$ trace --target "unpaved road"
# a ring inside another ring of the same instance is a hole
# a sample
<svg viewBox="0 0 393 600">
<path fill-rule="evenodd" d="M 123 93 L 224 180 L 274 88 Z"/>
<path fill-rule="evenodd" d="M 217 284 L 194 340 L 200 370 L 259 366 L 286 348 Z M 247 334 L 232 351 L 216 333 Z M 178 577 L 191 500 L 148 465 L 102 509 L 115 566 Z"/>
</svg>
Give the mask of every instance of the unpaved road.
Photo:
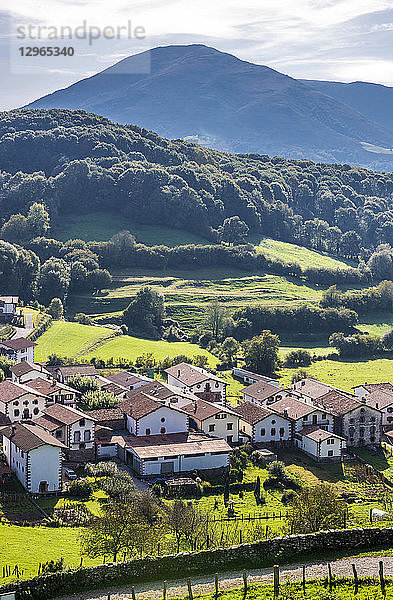
<svg viewBox="0 0 393 600">
<path fill-rule="evenodd" d="M 351 564 L 355 564 L 359 576 L 378 576 L 379 561 L 382 560 L 384 564 L 384 571 L 386 575 L 393 576 L 393 556 L 367 556 L 356 558 L 346 558 L 329 561 L 335 576 L 353 576 Z M 107 600 L 107 593 L 111 592 L 111 600 L 123 600 L 131 598 L 131 585 L 118 587 L 114 586 L 105 590 L 89 592 L 84 592 L 70 596 L 63 596 L 60 600 L 80 600 L 81 595 L 86 600 Z M 162 600 L 163 595 L 162 590 L 163 586 L 161 582 L 149 582 L 135 585 L 137 600 Z M 214 592 L 214 575 L 209 574 L 205 576 L 195 576 L 191 578 L 193 592 L 195 596 L 199 594 Z M 238 571 L 219 573 L 220 585 L 220 590 L 240 587 L 243 585 L 242 572 Z M 184 597 L 188 594 L 186 578 L 179 578 L 178 580 L 167 580 L 167 599 Z M 280 569 L 280 582 L 301 580 L 302 576 L 302 564 L 282 565 Z M 248 583 L 273 583 L 273 568 L 263 568 L 261 569 L 253 569 L 248 572 Z M 316 561 L 312 563 L 307 563 L 306 572 L 307 579 L 322 578 L 328 575 L 327 561 Z"/>
</svg>

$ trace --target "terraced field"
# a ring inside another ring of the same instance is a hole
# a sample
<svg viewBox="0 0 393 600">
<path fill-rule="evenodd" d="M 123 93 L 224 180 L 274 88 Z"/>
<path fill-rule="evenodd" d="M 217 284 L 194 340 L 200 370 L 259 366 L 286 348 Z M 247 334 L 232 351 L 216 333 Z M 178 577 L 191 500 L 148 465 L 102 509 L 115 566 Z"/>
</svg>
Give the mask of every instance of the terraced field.
<svg viewBox="0 0 393 600">
<path fill-rule="evenodd" d="M 163 276 L 155 271 L 135 270 L 124 272 L 118 272 L 113 275 L 113 286 L 96 296 L 78 296 L 71 299 L 70 308 L 71 313 L 82 312 L 96 316 L 103 314 L 116 313 L 125 309 L 132 297 L 136 295 L 141 286 L 148 285 L 165 296 L 168 315 L 177 320 L 185 327 L 190 327 L 201 321 L 206 305 L 215 300 L 232 310 L 249 304 L 282 305 L 292 305 L 296 303 L 317 303 L 321 297 L 324 288 L 307 284 L 298 279 L 282 277 L 263 273 L 252 275 L 246 275 L 241 271 L 234 269 L 225 269 L 208 268 L 204 269 L 167 271 Z"/>
</svg>

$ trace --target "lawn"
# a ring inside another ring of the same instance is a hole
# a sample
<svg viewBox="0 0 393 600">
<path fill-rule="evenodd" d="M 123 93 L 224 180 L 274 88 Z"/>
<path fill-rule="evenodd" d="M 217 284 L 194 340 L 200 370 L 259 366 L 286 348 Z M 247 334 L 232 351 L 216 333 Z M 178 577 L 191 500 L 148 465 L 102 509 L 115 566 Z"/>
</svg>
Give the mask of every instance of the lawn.
<svg viewBox="0 0 393 600">
<path fill-rule="evenodd" d="M 332 360 L 323 360 L 315 362 L 309 367 L 305 369 L 309 376 L 347 391 L 351 391 L 352 387 L 366 382 L 373 383 L 389 381 L 393 381 L 393 363 L 391 359 L 383 358 L 378 359 L 362 360 L 358 361 Z M 290 369 L 286 368 L 280 370 L 279 374 L 280 378 L 280 384 L 286 386 L 290 384 L 292 375 L 299 369 Z"/>
<path fill-rule="evenodd" d="M 174 246 L 188 244 L 209 244 L 207 240 L 191 233 L 173 228 L 136 223 L 131 219 L 118 214 L 102 212 L 93 212 L 93 213 L 78 215 L 63 215 L 58 224 L 54 226 L 51 232 L 51 236 L 62 241 L 66 241 L 70 239 L 81 239 L 85 241 L 106 241 L 119 232 L 126 230 L 130 231 L 136 238 L 137 242 L 143 243 L 149 246 L 158 245 Z"/>
<path fill-rule="evenodd" d="M 269 238 L 264 238 L 261 240 L 254 240 L 256 251 L 262 253 L 268 257 L 275 258 L 287 263 L 296 263 L 305 268 L 312 267 L 317 268 L 344 269 L 350 266 L 357 266 L 347 261 L 341 260 L 324 253 L 319 252 L 294 244 L 276 240 Z"/>
<path fill-rule="evenodd" d="M 13 569 L 17 564 L 19 570 L 24 570 L 23 578 L 27 578 L 37 574 L 39 563 L 63 557 L 65 563 L 73 567 L 79 566 L 81 560 L 79 540 L 81 534 L 83 534 L 83 529 L 71 527 L 54 528 L 44 527 L 25 527 L 0 524 L 0 533 L 2 543 L 0 547 L 0 565 L 9 565 Z M 103 561 L 99 559 L 95 560 L 84 557 L 83 564 L 88 565 L 98 564 Z M 8 580 L 0 579 L 2 583 Z"/>
<path fill-rule="evenodd" d="M 38 339 L 35 351 L 35 361 L 38 362 L 47 360 L 49 355 L 55 353 L 60 356 L 74 357 L 75 356 L 83 356 L 84 352 L 90 350 L 92 346 L 103 341 L 113 335 L 113 331 L 106 328 L 94 326 L 88 326 L 65 321 L 55 321 L 47 331 Z"/>
</svg>

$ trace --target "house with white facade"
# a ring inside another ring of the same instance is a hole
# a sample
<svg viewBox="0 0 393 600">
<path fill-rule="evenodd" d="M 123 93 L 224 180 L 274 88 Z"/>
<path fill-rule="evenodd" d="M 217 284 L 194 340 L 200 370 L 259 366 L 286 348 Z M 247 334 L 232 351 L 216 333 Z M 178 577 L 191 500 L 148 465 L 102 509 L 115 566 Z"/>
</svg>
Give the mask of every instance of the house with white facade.
<svg viewBox="0 0 393 600">
<path fill-rule="evenodd" d="M 373 392 L 381 390 L 384 391 L 393 392 L 393 385 L 388 382 L 383 382 L 379 383 L 366 383 L 356 386 L 352 388 L 354 390 L 354 394 L 357 398 L 362 399 Z"/>
<path fill-rule="evenodd" d="M 75 407 L 80 394 L 74 389 L 53 379 L 44 379 L 41 377 L 37 377 L 23 384 L 27 387 L 46 396 L 48 405 L 56 403 Z"/>
<path fill-rule="evenodd" d="M 333 431 L 333 425 L 334 419 L 332 413 L 323 408 L 314 406 L 301 401 L 296 397 L 288 395 L 286 397 L 269 405 L 269 408 L 273 411 L 293 421 L 293 434 L 301 430 L 308 425 L 313 425 L 318 427 L 327 431 Z"/>
<path fill-rule="evenodd" d="M 188 414 L 190 419 L 190 428 L 194 426 L 203 432 L 212 436 L 221 438 L 225 440 L 230 444 L 239 442 L 239 416 L 234 409 L 230 409 L 219 404 L 210 403 L 195 396 L 195 400 L 188 404 L 182 406 L 182 410 Z"/>
<path fill-rule="evenodd" d="M 27 361 L 23 361 L 14 365 L 10 368 L 11 374 L 11 380 L 16 383 L 24 384 L 36 378 L 42 378 L 47 379 L 52 378 L 50 374 L 42 365 L 34 363 L 34 364 Z"/>
<path fill-rule="evenodd" d="M 19 314 L 18 306 L 19 304 L 19 297 L 15 296 L 0 296 L 0 322 L 6 322 L 11 320 L 11 319 Z"/>
<path fill-rule="evenodd" d="M 266 405 L 271 403 L 275 401 L 280 393 L 282 393 L 282 388 L 280 388 L 276 385 L 266 381 L 258 381 L 240 390 L 242 391 L 244 402 L 253 402 L 262 405 Z"/>
<path fill-rule="evenodd" d="M 26 490 L 32 494 L 44 494 L 60 492 L 62 488 L 62 452 L 66 449 L 63 443 L 36 425 L 29 423 L 17 423 L 0 429 L 0 434 L 3 439 L 3 449 L 8 464 Z"/>
<path fill-rule="evenodd" d="M 124 411 L 126 415 L 126 426 L 128 431 L 135 436 L 143 436 L 189 432 L 189 417 L 187 413 L 146 393 L 140 388 L 132 398 L 128 398 L 120 403 L 120 406 Z"/>
<path fill-rule="evenodd" d="M 226 400 L 226 388 L 229 383 L 204 369 L 184 362 L 164 370 L 167 375 L 168 385 L 180 387 L 184 392 L 188 391 L 209 402 L 217 402 L 225 404 Z"/>
<path fill-rule="evenodd" d="M 15 338 L 7 340 L 0 340 L 0 355 L 4 355 L 17 363 L 24 361 L 28 361 L 30 363 L 34 363 L 34 350 L 36 343 L 22 337 L 23 338 Z"/>
<path fill-rule="evenodd" d="M 109 376 L 106 378 L 113 383 L 118 385 L 129 390 L 136 389 L 147 384 L 151 383 L 152 379 L 148 377 L 134 373 L 125 371 L 121 371 L 117 373 Z"/>
<path fill-rule="evenodd" d="M 256 404 L 256 403 L 247 401 L 240 404 L 233 409 L 240 417 L 239 430 L 239 435 L 243 441 L 249 441 L 254 444 L 265 443 L 271 443 L 275 444 L 287 442 L 292 439 L 292 423 L 291 419 L 271 410 L 269 407 Z"/>
<path fill-rule="evenodd" d="M 25 384 L 19 384 L 5 379 L 0 385 L 0 413 L 8 417 L 11 422 L 18 422 L 22 420 L 32 419 L 42 414 L 47 404 L 48 400 L 47 396 L 26 386 Z"/>
<path fill-rule="evenodd" d="M 345 438 L 331 432 L 321 429 L 317 426 L 307 426 L 295 434 L 294 442 L 297 447 L 315 460 L 323 462 L 321 461 L 341 460 L 343 451 L 346 447 L 346 442 Z"/>
<path fill-rule="evenodd" d="M 66 406 L 58 404 L 54 404 L 44 409 L 42 416 L 34 420 L 35 425 L 41 428 L 61 442 L 69 449 L 69 457 L 72 458 L 72 452 L 83 450 L 91 450 L 90 454 L 93 454 L 95 438 L 95 420 L 86 413 L 78 410 L 70 406 Z"/>
</svg>

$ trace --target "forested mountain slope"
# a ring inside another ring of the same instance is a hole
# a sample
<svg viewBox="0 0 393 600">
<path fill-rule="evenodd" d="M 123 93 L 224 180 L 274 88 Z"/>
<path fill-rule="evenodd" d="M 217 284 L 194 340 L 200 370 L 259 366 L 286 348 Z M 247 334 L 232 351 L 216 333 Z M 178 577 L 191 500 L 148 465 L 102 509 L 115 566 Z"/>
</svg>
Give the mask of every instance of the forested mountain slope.
<svg viewBox="0 0 393 600">
<path fill-rule="evenodd" d="M 203 45 L 157 47 L 127 58 L 97 74 L 31 103 L 28 108 L 53 108 L 82 109 L 103 115 L 121 123 L 135 123 L 171 138 L 191 137 L 217 149 L 235 152 L 259 152 L 327 162 L 344 162 L 363 165 L 381 170 L 392 170 L 393 156 L 365 151 L 362 142 L 385 148 L 393 148 L 393 129 L 382 125 L 345 103 L 295 79 L 267 67 L 241 60 L 231 55 Z"/>
<path fill-rule="evenodd" d="M 114 211 L 142 223 L 163 224 L 197 233 L 215 241 L 218 228 L 226 218 L 237 215 L 248 225 L 250 231 L 349 257 L 358 255 L 360 247 L 371 248 L 380 243 L 392 241 L 393 231 L 393 174 L 383 174 L 344 165 L 315 164 L 311 161 L 291 160 L 263 155 L 233 155 L 212 150 L 180 140 L 170 141 L 135 126 L 117 125 L 102 117 L 80 111 L 56 110 L 17 110 L 0 114 L 0 212 L 3 222 L 15 213 L 25 214 L 33 202 L 44 202 L 54 222 L 66 213 L 87 213 L 94 210 Z"/>
</svg>

